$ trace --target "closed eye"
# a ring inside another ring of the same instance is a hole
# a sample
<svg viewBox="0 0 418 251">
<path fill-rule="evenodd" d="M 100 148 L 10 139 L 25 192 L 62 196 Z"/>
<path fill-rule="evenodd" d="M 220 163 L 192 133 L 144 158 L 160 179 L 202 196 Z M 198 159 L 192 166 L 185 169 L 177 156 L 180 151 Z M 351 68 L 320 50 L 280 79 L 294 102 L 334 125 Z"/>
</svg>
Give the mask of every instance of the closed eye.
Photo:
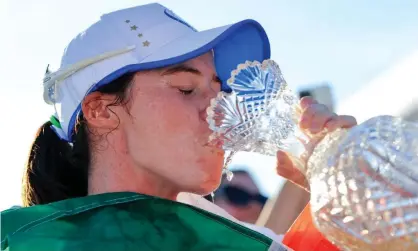
<svg viewBox="0 0 418 251">
<path fill-rule="evenodd" d="M 184 95 L 191 95 L 194 91 L 194 89 L 189 90 L 179 89 L 178 90 Z"/>
</svg>

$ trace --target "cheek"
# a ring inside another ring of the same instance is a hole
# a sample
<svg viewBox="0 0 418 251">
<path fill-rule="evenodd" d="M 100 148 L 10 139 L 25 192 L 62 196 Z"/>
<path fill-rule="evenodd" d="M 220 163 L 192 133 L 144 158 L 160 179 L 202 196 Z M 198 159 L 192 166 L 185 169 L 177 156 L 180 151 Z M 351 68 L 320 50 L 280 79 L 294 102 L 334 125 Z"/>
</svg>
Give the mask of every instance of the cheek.
<svg viewBox="0 0 418 251">
<path fill-rule="evenodd" d="M 132 130 L 136 135 L 128 135 L 128 139 L 135 145 L 136 149 L 142 149 L 142 152 L 148 155 L 141 157 L 153 158 L 157 155 L 164 156 L 167 161 L 173 161 L 172 158 L 175 157 L 180 161 L 186 155 L 192 155 L 199 135 L 199 131 L 200 123 L 197 108 L 187 104 L 182 100 L 178 98 L 174 98 L 167 96 L 161 96 L 147 100 L 144 96 L 141 103 L 136 104 L 132 109 L 133 123 Z M 163 157 L 159 157 L 160 161 L 164 161 Z M 137 138 L 135 140 L 129 139 L 131 137 Z"/>
<path fill-rule="evenodd" d="M 206 122 L 200 119 L 198 107 L 180 97 L 170 95 L 162 95 L 147 99 L 145 97 L 133 107 L 131 108 L 133 119 L 127 130 L 126 136 L 130 153 L 137 165 L 149 169 L 153 172 L 174 182 L 181 181 L 180 186 L 188 187 L 187 189 L 197 189 L 201 192 L 207 193 L 214 190 L 219 184 L 222 171 L 223 161 L 223 153 L 218 154 L 213 152 L 214 150 L 204 146 L 207 142 L 210 131 Z"/>
<path fill-rule="evenodd" d="M 154 132 L 154 136 L 162 140 L 162 142 L 167 141 L 172 141 L 172 143 L 185 143 L 189 142 L 197 136 L 199 125 L 198 113 L 196 108 L 178 100 L 173 100 L 172 98 L 171 102 L 168 100 L 157 102 L 150 106 L 153 112 L 149 116 L 150 123 L 149 124 L 149 130 Z M 177 141 L 184 141 L 182 142 L 175 142 Z"/>
<path fill-rule="evenodd" d="M 185 105 L 184 103 L 178 102 L 176 103 L 174 102 L 170 104 L 162 104 L 155 107 L 154 119 L 159 121 L 159 128 L 161 131 L 171 135 L 172 136 L 185 136 L 191 133 L 198 128 L 198 117 L 196 109 L 194 107 Z"/>
</svg>

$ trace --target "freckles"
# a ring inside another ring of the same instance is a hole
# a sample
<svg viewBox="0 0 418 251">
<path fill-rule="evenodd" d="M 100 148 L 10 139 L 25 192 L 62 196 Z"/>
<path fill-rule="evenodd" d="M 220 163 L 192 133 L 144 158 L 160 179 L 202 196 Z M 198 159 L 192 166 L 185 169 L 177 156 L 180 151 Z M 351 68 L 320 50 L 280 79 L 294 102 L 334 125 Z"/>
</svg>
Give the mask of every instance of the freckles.
<svg viewBox="0 0 418 251">
<path fill-rule="evenodd" d="M 165 125 L 175 131 L 180 130 L 186 132 L 193 130 L 193 127 L 196 127 L 197 122 L 196 114 L 192 111 L 190 107 L 188 107 L 183 104 L 170 104 L 162 108 L 164 112 L 161 114 L 161 118 L 165 123 Z"/>
<path fill-rule="evenodd" d="M 180 141 L 184 141 L 184 143 L 189 144 L 195 141 L 196 132 L 201 122 L 198 115 L 198 111 L 192 102 L 188 102 L 177 93 L 170 91 L 170 92 L 162 90 L 162 91 L 142 95 L 138 95 L 137 99 L 139 102 L 135 105 L 138 111 L 137 114 L 141 116 L 138 119 L 138 123 L 142 125 L 147 132 L 158 138 L 167 138 L 164 140 L 172 143 Z"/>
</svg>

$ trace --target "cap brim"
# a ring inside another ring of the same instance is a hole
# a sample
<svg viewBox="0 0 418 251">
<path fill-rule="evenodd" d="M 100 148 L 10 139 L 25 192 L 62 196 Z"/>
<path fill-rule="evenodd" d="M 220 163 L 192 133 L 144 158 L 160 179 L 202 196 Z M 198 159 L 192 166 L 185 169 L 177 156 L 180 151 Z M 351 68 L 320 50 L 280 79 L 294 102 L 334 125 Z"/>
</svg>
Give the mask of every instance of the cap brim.
<svg viewBox="0 0 418 251">
<path fill-rule="evenodd" d="M 205 53 L 213 49 L 215 53 L 215 66 L 219 77 L 224 84 L 222 88 L 227 89 L 226 80 L 230 77 L 231 71 L 235 69 L 240 63 L 244 63 L 247 60 L 252 61 L 256 60 L 261 62 L 266 59 L 270 59 L 270 44 L 266 33 L 260 24 L 253 20 L 245 20 L 234 24 L 203 31 L 190 34 L 179 38 L 172 41 L 145 58 L 140 63 L 126 66 L 110 74 L 99 82 L 90 90 L 93 91 L 103 85 L 107 84 L 126 73 L 159 68 L 177 64 L 189 60 Z"/>
<path fill-rule="evenodd" d="M 110 74 L 97 83 L 90 89 L 90 93 L 107 84 L 127 73 L 153 69 L 164 67 L 184 62 L 203 54 L 213 49 L 215 54 L 214 60 L 217 73 L 223 84 L 222 91 L 230 91 L 229 87 L 225 83 L 231 75 L 231 71 L 235 69 L 238 65 L 248 60 L 252 61 L 256 60 L 261 62 L 266 59 L 270 59 L 270 44 L 266 33 L 260 24 L 253 20 L 245 20 L 234 24 L 203 31 L 190 34 L 176 39 L 168 43 L 138 63 L 125 66 L 118 70 Z M 69 121 L 68 134 L 71 140 L 72 131 L 76 117 L 80 110 L 80 104 Z"/>
<path fill-rule="evenodd" d="M 218 76 L 225 82 L 230 77 L 231 71 L 235 69 L 240 63 L 244 63 L 247 59 L 251 61 L 256 60 L 260 61 L 270 58 L 270 45 L 266 33 L 260 24 L 253 20 L 246 20 L 235 24 L 216 28 L 184 36 L 169 43 L 148 57 L 142 62 L 145 64 L 152 64 L 154 68 L 167 66 L 189 60 L 207 52 L 213 48 L 215 52 L 215 64 Z"/>
</svg>

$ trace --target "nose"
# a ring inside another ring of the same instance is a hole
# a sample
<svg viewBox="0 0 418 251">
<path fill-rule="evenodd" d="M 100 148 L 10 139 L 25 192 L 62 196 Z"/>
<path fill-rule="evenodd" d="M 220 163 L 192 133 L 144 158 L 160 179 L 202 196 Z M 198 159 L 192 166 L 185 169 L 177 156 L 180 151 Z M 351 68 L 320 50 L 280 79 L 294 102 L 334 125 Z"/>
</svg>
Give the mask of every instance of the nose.
<svg viewBox="0 0 418 251">
<path fill-rule="evenodd" d="M 216 87 L 212 86 L 206 90 L 203 95 L 200 109 L 200 113 L 199 115 L 202 120 L 206 121 L 207 115 L 206 109 L 210 106 L 210 101 L 217 96 L 217 95 L 220 91 L 220 87 Z"/>
</svg>

